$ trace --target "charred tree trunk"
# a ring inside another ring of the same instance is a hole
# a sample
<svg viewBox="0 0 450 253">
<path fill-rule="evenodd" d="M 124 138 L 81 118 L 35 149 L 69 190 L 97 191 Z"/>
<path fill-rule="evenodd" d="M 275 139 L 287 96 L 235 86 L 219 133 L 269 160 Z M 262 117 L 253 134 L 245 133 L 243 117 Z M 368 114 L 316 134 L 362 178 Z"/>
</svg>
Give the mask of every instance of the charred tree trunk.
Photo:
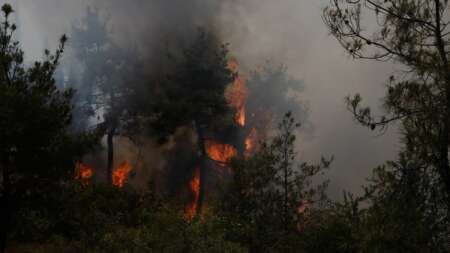
<svg viewBox="0 0 450 253">
<path fill-rule="evenodd" d="M 204 135 L 203 130 L 198 121 L 194 121 L 194 127 L 196 131 L 198 139 L 197 140 L 197 148 L 199 163 L 200 168 L 199 169 L 200 174 L 199 178 L 200 182 L 199 187 L 199 196 L 198 201 L 196 207 L 196 216 L 199 217 L 201 213 L 203 205 L 205 199 L 206 185 L 206 161 L 207 157 L 206 156 L 205 143 L 205 139 Z"/>
<path fill-rule="evenodd" d="M 116 124 L 113 124 L 109 130 L 107 134 L 107 183 L 110 185 L 112 185 L 112 177 L 114 162 L 114 144 L 113 139 L 116 133 Z"/>
<path fill-rule="evenodd" d="M 283 214 L 283 222 L 284 222 L 283 226 L 285 239 L 287 238 L 288 232 L 288 199 L 289 189 L 288 185 L 289 183 L 288 179 L 289 161 L 287 141 L 283 144 L 287 146 L 284 147 L 283 154 L 283 183 L 284 193 Z"/>
<path fill-rule="evenodd" d="M 282 220 L 283 224 L 282 225 L 284 240 L 286 240 L 289 232 L 289 224 L 290 220 L 289 213 L 289 187 L 290 165 L 290 161 L 291 157 L 290 152 L 290 140 L 291 136 L 288 129 L 285 129 L 287 132 L 283 134 L 282 138 L 280 139 L 281 157 L 282 189 L 283 198 L 282 203 L 282 216 L 283 214 Z"/>
<path fill-rule="evenodd" d="M 203 205 L 205 200 L 206 186 L 206 167 L 205 158 L 206 160 L 204 153 L 200 157 L 200 167 L 199 172 L 200 170 L 200 178 L 199 176 L 200 181 L 199 188 L 199 195 L 196 213 L 196 215 L 198 218 L 201 214 Z"/>
<path fill-rule="evenodd" d="M 0 231 L 0 253 L 6 253 L 7 238 L 10 227 L 11 217 L 11 203 L 10 199 L 11 195 L 11 181 L 9 168 L 8 163 L 5 163 L 2 172 L 2 183 L 3 189 L 1 193 L 0 202 L 0 218 L 1 222 Z"/>
</svg>

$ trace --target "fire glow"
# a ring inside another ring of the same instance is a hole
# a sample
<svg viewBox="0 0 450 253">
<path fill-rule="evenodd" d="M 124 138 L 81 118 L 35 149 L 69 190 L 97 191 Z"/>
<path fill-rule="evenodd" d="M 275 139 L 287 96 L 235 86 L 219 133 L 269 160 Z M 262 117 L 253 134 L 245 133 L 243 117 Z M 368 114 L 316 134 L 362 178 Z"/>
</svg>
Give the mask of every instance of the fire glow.
<svg viewBox="0 0 450 253">
<path fill-rule="evenodd" d="M 112 182 L 113 186 L 116 186 L 122 188 L 127 180 L 128 176 L 132 169 L 131 164 L 127 161 L 123 161 L 118 167 L 114 169 L 112 177 Z M 92 177 L 93 175 L 93 168 L 81 162 L 77 162 L 76 164 L 75 177 L 76 180 L 80 180 L 82 183 L 87 184 Z"/>
<path fill-rule="evenodd" d="M 259 137 L 256 128 L 252 128 L 252 129 L 249 134 L 245 140 L 245 151 L 244 155 L 247 157 L 252 156 L 255 152 L 257 150 Z"/>
<path fill-rule="evenodd" d="M 200 169 L 201 168 L 197 167 L 195 168 L 194 177 L 191 179 L 190 184 L 190 189 L 193 195 L 194 196 L 192 200 L 188 205 L 187 209 L 186 210 L 186 219 L 191 220 L 195 217 L 200 194 Z"/>
<path fill-rule="evenodd" d="M 112 180 L 112 184 L 115 186 L 122 188 L 124 185 L 127 179 L 129 173 L 131 172 L 132 168 L 129 162 L 128 161 L 124 161 L 113 171 Z"/>
<path fill-rule="evenodd" d="M 75 178 L 87 183 L 91 178 L 93 174 L 93 172 L 92 168 L 81 162 L 77 162 L 76 165 L 76 173 Z"/>
<path fill-rule="evenodd" d="M 215 161 L 219 162 L 223 164 L 225 163 L 231 158 L 237 155 L 237 149 L 232 146 L 228 144 L 223 144 L 210 140 L 209 140 L 205 142 L 206 150 L 207 153 L 210 158 Z"/>
<path fill-rule="evenodd" d="M 246 81 L 245 77 L 238 72 L 238 63 L 236 59 L 231 59 L 228 64 L 229 69 L 236 75 L 234 82 L 231 87 L 229 87 L 228 91 L 226 96 L 229 104 L 236 110 L 235 119 L 236 123 L 241 126 L 245 126 L 246 118 L 245 102 L 248 96 L 248 89 L 246 85 Z"/>
</svg>

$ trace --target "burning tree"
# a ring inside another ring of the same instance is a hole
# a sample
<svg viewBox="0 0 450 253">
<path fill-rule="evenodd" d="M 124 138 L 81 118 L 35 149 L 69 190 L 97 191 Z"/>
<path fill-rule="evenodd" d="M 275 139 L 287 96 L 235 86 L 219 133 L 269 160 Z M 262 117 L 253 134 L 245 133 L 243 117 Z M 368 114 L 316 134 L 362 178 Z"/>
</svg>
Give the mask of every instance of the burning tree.
<svg viewBox="0 0 450 253">
<path fill-rule="evenodd" d="M 245 126 L 246 120 L 246 110 L 245 105 L 248 95 L 248 89 L 246 83 L 246 78 L 239 72 L 238 63 L 236 59 L 231 59 L 228 66 L 231 71 L 237 75 L 232 86 L 231 85 L 227 91 L 226 97 L 229 103 L 231 107 L 232 107 L 236 110 L 234 118 L 237 124 L 242 127 Z"/>
<path fill-rule="evenodd" d="M 101 20 L 97 9 L 88 8 L 86 16 L 81 25 L 72 27 L 73 39 L 72 48 L 78 64 L 78 68 L 72 68 L 71 79 L 78 84 L 80 92 L 76 98 L 77 106 L 77 120 L 82 128 L 90 125 L 95 122 L 94 126 L 103 130 L 106 135 L 107 155 L 107 166 L 106 170 L 107 182 L 113 184 L 114 170 L 114 137 L 118 135 L 129 136 L 131 123 L 135 118 L 130 116 L 130 98 L 134 93 L 138 82 L 143 79 L 139 75 L 141 67 L 137 63 L 136 51 L 123 49 L 114 43 L 109 32 L 106 27 L 107 21 Z"/>
<path fill-rule="evenodd" d="M 162 81 L 163 92 L 154 104 L 151 123 L 152 128 L 164 141 L 180 127 L 189 127 L 195 132 L 196 140 L 197 161 L 199 168 L 199 191 L 195 210 L 199 215 L 205 198 L 206 162 L 210 158 L 206 149 L 207 140 L 212 136 L 214 131 L 220 128 L 233 123 L 230 108 L 224 94 L 226 88 L 234 79 L 234 75 L 228 67 L 228 50 L 226 45 L 221 44 L 213 34 L 203 31 L 199 31 L 198 35 L 189 47 L 184 50 L 182 55 L 167 79 Z"/>
<path fill-rule="evenodd" d="M 93 175 L 93 168 L 81 162 L 77 162 L 76 164 L 75 173 L 75 179 L 80 180 L 82 184 L 83 184 L 87 185 L 92 177 Z"/>
<path fill-rule="evenodd" d="M 312 129 L 307 119 L 307 108 L 300 98 L 300 93 L 304 90 L 303 82 L 290 76 L 285 65 L 277 65 L 269 61 L 247 74 L 240 70 L 237 59 L 232 58 L 229 62 L 229 67 L 236 77 L 232 85 L 230 85 L 226 91 L 226 97 L 229 104 L 235 111 L 234 119 L 238 128 L 231 131 L 237 131 L 238 135 L 228 137 L 240 153 L 248 157 L 255 153 L 276 127 L 275 123 L 281 120 L 282 115 L 287 111 L 291 111 L 294 116 L 302 120 L 303 124 L 302 131 L 308 131 Z"/>
<path fill-rule="evenodd" d="M 284 65 L 277 65 L 268 61 L 265 64 L 250 73 L 247 82 L 249 93 L 248 99 L 246 101 L 245 105 L 249 115 L 247 121 L 246 129 L 247 135 L 245 142 L 247 155 L 255 152 L 261 141 L 267 138 L 271 131 L 276 128 L 276 122 L 282 121 L 282 117 L 287 111 L 291 111 L 294 117 L 299 119 L 303 122 L 302 130 L 305 131 L 311 130 L 307 120 L 307 108 L 300 98 L 300 94 L 304 88 L 303 82 L 292 77 L 288 73 L 288 68 Z"/>
</svg>

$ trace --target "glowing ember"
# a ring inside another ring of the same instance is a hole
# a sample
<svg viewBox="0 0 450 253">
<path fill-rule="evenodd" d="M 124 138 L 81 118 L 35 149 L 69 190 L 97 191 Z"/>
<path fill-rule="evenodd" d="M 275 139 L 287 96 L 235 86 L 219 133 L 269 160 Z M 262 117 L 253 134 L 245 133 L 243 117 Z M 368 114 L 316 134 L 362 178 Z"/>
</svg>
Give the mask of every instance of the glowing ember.
<svg viewBox="0 0 450 253">
<path fill-rule="evenodd" d="M 85 183 L 87 183 L 92 176 L 93 175 L 93 171 L 92 168 L 86 165 L 81 162 L 77 162 L 76 165 L 76 172 L 75 179 L 78 179 Z"/>
<path fill-rule="evenodd" d="M 308 212 L 311 206 L 311 204 L 310 203 L 306 201 L 302 201 L 297 209 L 298 214 L 304 217 L 298 220 L 297 227 L 298 231 L 300 231 L 300 232 L 304 230 L 306 224 L 305 223 L 305 216 L 306 218 L 308 216 Z"/>
<path fill-rule="evenodd" d="M 229 159 L 237 155 L 237 150 L 232 145 L 226 144 L 217 143 L 217 142 L 210 140 L 209 140 L 205 142 L 205 144 L 206 152 L 211 159 L 218 162 L 223 163 L 227 162 Z"/>
<path fill-rule="evenodd" d="M 236 123 L 241 126 L 245 126 L 246 117 L 245 104 L 246 100 L 248 96 L 248 89 L 246 85 L 246 81 L 244 77 L 238 72 L 238 65 L 237 60 L 233 59 L 229 61 L 228 66 L 231 71 L 237 75 L 232 86 L 228 88 L 226 96 L 230 106 L 236 109 L 235 119 Z"/>
<path fill-rule="evenodd" d="M 257 149 L 259 144 L 258 142 L 259 138 L 258 135 L 258 131 L 254 128 L 253 127 L 249 134 L 245 140 L 245 150 L 244 154 L 247 158 L 248 157 L 252 155 L 256 152 Z"/>
<path fill-rule="evenodd" d="M 128 161 L 124 161 L 113 171 L 112 180 L 112 184 L 115 186 L 122 188 L 124 185 L 126 181 L 128 175 L 131 171 L 132 170 L 131 166 Z"/>
<path fill-rule="evenodd" d="M 192 220 L 195 216 L 197 209 L 198 202 L 200 193 L 200 168 L 196 166 L 194 176 L 190 182 L 190 188 L 194 196 L 193 200 L 189 204 L 186 210 L 186 217 L 188 220 Z"/>
<path fill-rule="evenodd" d="M 303 214 L 307 212 L 306 211 L 310 208 L 310 204 L 307 202 L 302 202 L 297 209 L 297 211 L 299 214 Z"/>
</svg>

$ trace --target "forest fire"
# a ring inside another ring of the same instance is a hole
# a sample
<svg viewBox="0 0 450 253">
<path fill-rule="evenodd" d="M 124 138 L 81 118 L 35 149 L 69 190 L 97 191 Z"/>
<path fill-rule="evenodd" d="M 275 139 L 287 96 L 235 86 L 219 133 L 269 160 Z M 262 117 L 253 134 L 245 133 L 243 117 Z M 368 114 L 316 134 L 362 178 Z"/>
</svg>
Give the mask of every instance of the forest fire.
<svg viewBox="0 0 450 253">
<path fill-rule="evenodd" d="M 213 160 L 219 162 L 219 164 L 223 166 L 229 159 L 237 155 L 237 149 L 232 146 L 228 144 L 222 144 L 211 140 L 207 140 L 205 144 L 206 151 L 209 157 Z"/>
<path fill-rule="evenodd" d="M 246 85 L 246 81 L 244 76 L 238 72 L 238 63 L 236 59 L 231 59 L 228 64 L 229 69 L 236 75 L 233 85 L 228 89 L 226 97 L 230 106 L 236 109 L 235 120 L 237 124 L 243 127 L 246 121 L 246 116 L 245 103 L 248 96 L 248 89 Z"/>
<path fill-rule="evenodd" d="M 81 162 L 77 162 L 76 165 L 75 179 L 81 180 L 84 183 L 88 183 L 93 174 L 93 172 L 92 168 Z"/>
<path fill-rule="evenodd" d="M 190 189 L 192 193 L 194 196 L 192 200 L 188 205 L 187 209 L 186 210 L 186 217 L 188 220 L 192 220 L 195 216 L 197 209 L 198 202 L 200 194 L 200 169 L 201 168 L 197 167 L 195 169 L 194 176 L 190 182 Z"/>
<path fill-rule="evenodd" d="M 112 184 L 115 186 L 122 188 L 124 185 L 127 179 L 129 173 L 131 172 L 132 168 L 129 162 L 128 161 L 124 161 L 113 171 L 112 180 Z"/>
<path fill-rule="evenodd" d="M 130 172 L 131 172 L 132 168 L 129 162 L 128 161 L 124 161 L 113 171 L 112 180 L 112 184 L 115 186 L 122 188 L 124 185 Z M 89 180 L 92 178 L 93 174 L 93 168 L 81 162 L 77 162 L 76 164 L 75 173 L 75 178 L 76 180 L 80 180 L 83 184 L 88 184 Z"/>
<path fill-rule="evenodd" d="M 236 108 L 235 120 L 238 125 L 242 127 L 246 126 L 246 102 L 249 96 L 249 91 L 247 86 L 245 77 L 238 71 L 239 66 L 237 60 L 233 58 L 228 63 L 228 67 L 236 76 L 233 85 L 227 90 L 226 97 L 231 107 Z M 244 156 L 248 157 L 254 154 L 258 148 L 261 136 L 254 126 L 244 141 L 245 148 L 244 152 Z M 225 157 L 221 154 L 227 154 L 225 151 L 219 152 L 219 147 L 213 146 L 210 151 L 207 147 L 209 156 L 213 159 L 219 161 L 223 162 L 236 154 L 228 153 L 229 157 Z M 253 111 L 252 116 L 255 117 L 255 113 Z"/>
</svg>

